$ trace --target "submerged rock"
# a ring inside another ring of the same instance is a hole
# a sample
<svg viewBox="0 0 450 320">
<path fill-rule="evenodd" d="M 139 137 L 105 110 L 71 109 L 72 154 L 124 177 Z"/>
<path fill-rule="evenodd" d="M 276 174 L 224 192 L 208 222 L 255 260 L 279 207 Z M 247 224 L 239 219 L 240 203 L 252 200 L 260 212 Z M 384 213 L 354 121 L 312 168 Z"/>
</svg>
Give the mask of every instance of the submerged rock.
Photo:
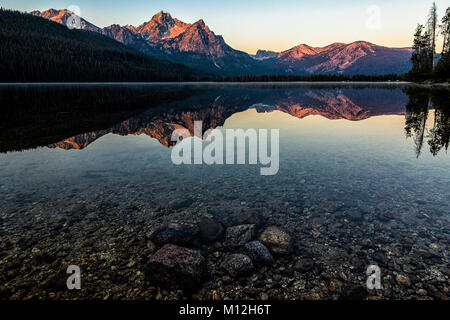
<svg viewBox="0 0 450 320">
<path fill-rule="evenodd" d="M 254 241 L 247 243 L 245 246 L 245 250 L 248 256 L 256 263 L 265 264 L 269 264 L 273 262 L 273 257 L 267 247 L 263 245 L 260 241 Z"/>
<path fill-rule="evenodd" d="M 199 229 L 197 226 L 189 225 L 173 224 L 161 227 L 153 236 L 152 240 L 154 243 L 161 246 L 169 243 L 181 245 L 185 245 L 189 244 L 197 237 L 199 233 Z"/>
<path fill-rule="evenodd" d="M 232 277 L 237 277 L 246 274 L 251 271 L 252 271 L 254 267 L 251 259 L 247 256 L 243 254 L 234 254 L 227 256 L 222 264 L 222 268 L 226 270 Z"/>
<path fill-rule="evenodd" d="M 226 244 L 231 247 L 237 247 L 245 245 L 247 243 L 253 239 L 255 231 L 255 226 L 253 225 L 238 225 L 240 226 L 236 226 L 227 228 L 226 233 Z"/>
<path fill-rule="evenodd" d="M 153 255 L 148 261 L 145 267 L 144 272 L 146 276 L 153 284 L 169 289 L 185 289 L 194 288 L 200 285 L 205 277 L 206 271 L 206 265 L 205 260 L 200 251 L 181 247 L 171 244 L 167 244 Z"/>
<path fill-rule="evenodd" d="M 216 241 L 223 238 L 224 236 L 224 228 L 221 223 L 214 220 L 214 219 L 204 217 L 198 224 L 200 235 L 200 237 L 204 240 L 210 242 Z"/>
<path fill-rule="evenodd" d="M 290 253 L 292 249 L 291 237 L 285 232 L 276 227 L 272 226 L 266 229 L 260 236 L 260 241 L 270 249 L 272 253 L 281 255 Z"/>
</svg>

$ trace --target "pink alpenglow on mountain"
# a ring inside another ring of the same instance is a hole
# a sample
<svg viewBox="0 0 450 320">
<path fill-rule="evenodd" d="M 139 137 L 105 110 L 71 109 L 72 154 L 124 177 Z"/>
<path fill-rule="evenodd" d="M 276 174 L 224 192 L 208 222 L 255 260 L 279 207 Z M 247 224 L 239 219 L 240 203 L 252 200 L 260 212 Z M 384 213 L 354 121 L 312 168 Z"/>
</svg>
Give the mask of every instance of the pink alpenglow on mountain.
<svg viewBox="0 0 450 320">
<path fill-rule="evenodd" d="M 81 18 L 81 29 L 100 33 L 148 54 L 209 72 L 224 75 L 247 75 L 270 74 L 300 75 L 317 74 L 342 74 L 346 75 L 363 74 L 367 75 L 400 74 L 408 72 L 411 67 L 410 59 L 412 52 L 412 48 L 389 48 L 362 41 L 347 44 L 343 43 L 334 43 L 325 47 L 313 47 L 306 44 L 302 44 L 291 49 L 279 53 L 271 51 L 260 50 L 253 56 L 230 47 L 220 35 L 216 35 L 202 20 L 189 24 L 172 17 L 169 13 L 161 11 L 153 16 L 150 20 L 137 27 L 129 25 L 124 26 L 112 25 L 102 29 Z M 32 14 L 66 25 L 67 19 L 74 14 L 66 10 L 49 9 L 43 12 L 33 11 Z"/>
</svg>

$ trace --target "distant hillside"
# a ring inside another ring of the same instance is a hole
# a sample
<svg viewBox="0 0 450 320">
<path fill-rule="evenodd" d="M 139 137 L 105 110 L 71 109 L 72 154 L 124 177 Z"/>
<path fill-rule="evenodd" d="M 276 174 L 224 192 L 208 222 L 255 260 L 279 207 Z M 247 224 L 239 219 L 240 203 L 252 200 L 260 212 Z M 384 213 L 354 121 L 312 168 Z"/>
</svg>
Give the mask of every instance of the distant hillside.
<svg viewBox="0 0 450 320">
<path fill-rule="evenodd" d="M 207 74 L 182 65 L 160 60 L 149 56 L 98 33 L 81 30 L 71 30 L 61 24 L 39 17 L 18 12 L 0 9 L 0 82 L 94 82 L 103 81 L 107 82 L 124 81 L 178 81 L 201 80 L 206 78 Z"/>
</svg>

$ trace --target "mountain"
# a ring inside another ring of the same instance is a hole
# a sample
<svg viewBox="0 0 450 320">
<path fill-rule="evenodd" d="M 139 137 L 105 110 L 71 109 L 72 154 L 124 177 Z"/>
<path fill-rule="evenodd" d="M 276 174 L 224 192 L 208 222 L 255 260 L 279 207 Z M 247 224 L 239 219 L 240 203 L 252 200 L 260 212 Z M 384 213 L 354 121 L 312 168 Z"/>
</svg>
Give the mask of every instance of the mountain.
<svg viewBox="0 0 450 320">
<path fill-rule="evenodd" d="M 379 75 L 395 73 L 400 74 L 407 73 L 411 67 L 410 58 L 413 50 L 409 48 L 391 48 L 379 46 L 368 42 L 360 41 L 348 44 L 340 43 L 335 43 L 325 47 L 313 47 L 303 44 L 286 51 L 277 54 L 273 53 L 270 54 L 270 60 L 266 65 L 270 67 L 274 67 L 279 69 L 281 73 L 290 74 L 336 74 L 353 75 L 357 74 L 370 75 Z M 264 57 L 268 55 L 263 51 L 259 51 L 254 59 L 265 61 Z"/>
<path fill-rule="evenodd" d="M 223 76 L 233 76 L 271 74 L 292 75 L 327 74 L 353 75 L 358 74 L 368 75 L 401 74 L 407 73 L 411 67 L 410 59 L 412 51 L 410 48 L 391 48 L 379 46 L 368 42 L 360 41 L 348 44 L 342 43 L 335 43 L 325 47 L 312 47 L 306 44 L 302 44 L 284 52 L 278 52 L 259 50 L 255 56 L 234 49 L 227 44 L 222 36 L 216 34 L 201 20 L 191 24 L 183 22 L 173 17 L 169 13 L 161 11 L 153 16 L 150 20 L 137 27 L 129 25 L 125 26 L 113 25 L 102 29 L 81 18 L 81 28 L 87 30 L 101 33 L 147 54 Z M 72 14 L 66 10 L 59 10 L 51 9 L 43 12 L 36 11 L 32 13 L 65 25 Z"/>
<path fill-rule="evenodd" d="M 235 50 L 226 44 L 223 38 L 210 30 L 202 19 L 191 25 L 175 19 L 168 13 L 161 11 L 152 17 L 151 20 L 137 27 L 129 25 L 122 27 L 118 25 L 114 25 L 101 29 L 81 18 L 81 29 L 100 33 L 134 48 L 142 52 L 177 63 L 181 63 L 194 68 L 219 75 L 246 75 L 264 73 L 268 69 L 253 59 L 246 53 Z M 68 17 L 75 15 L 65 10 L 50 9 L 43 12 L 33 11 L 32 14 L 66 25 Z"/>
<path fill-rule="evenodd" d="M 54 11 L 45 12 L 39 15 L 51 17 L 56 23 L 37 17 L 38 13 L 31 15 L 0 9 L 0 37 L 2 45 L 0 49 L 0 82 L 41 82 L 132 81 L 164 81 L 197 80 L 206 75 L 183 65 L 161 60 L 151 57 L 100 34 L 81 30 L 72 30 L 59 24 L 67 20 L 71 14 L 64 10 L 58 12 Z M 83 26 L 86 30 L 99 30 L 90 23 L 84 21 Z M 123 33 L 123 40 L 127 39 Z"/>
</svg>

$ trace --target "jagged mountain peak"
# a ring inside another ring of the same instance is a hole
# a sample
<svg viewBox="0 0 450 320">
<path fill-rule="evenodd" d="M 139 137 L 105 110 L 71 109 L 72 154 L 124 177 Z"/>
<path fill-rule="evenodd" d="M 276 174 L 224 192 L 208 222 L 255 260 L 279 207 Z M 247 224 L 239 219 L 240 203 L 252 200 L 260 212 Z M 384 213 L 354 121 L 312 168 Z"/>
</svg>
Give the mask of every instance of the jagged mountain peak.
<svg viewBox="0 0 450 320">
<path fill-rule="evenodd" d="M 173 38 L 177 36 L 181 33 L 185 31 L 189 24 L 183 22 L 177 19 L 172 18 L 172 16 L 168 12 L 161 11 L 152 17 L 150 21 L 144 23 L 138 27 L 134 28 L 134 32 L 138 33 L 148 40 L 156 42 L 165 39 Z"/>
<path fill-rule="evenodd" d="M 198 21 L 193 24 L 195 25 L 199 25 L 203 27 L 206 27 L 205 21 L 202 19 L 198 20 Z"/>
<path fill-rule="evenodd" d="M 154 15 L 151 20 L 157 21 L 161 23 L 164 23 L 162 22 L 173 20 L 171 14 L 162 10 L 161 11 Z"/>
<path fill-rule="evenodd" d="M 213 57 L 220 58 L 228 54 L 235 54 L 234 50 L 226 44 L 222 37 L 214 34 L 205 23 L 202 19 L 189 26 L 176 37 L 166 42 L 164 46 L 183 52 L 189 52 L 198 53 Z"/>
<path fill-rule="evenodd" d="M 53 8 L 47 10 L 42 12 L 38 11 L 35 11 L 35 12 L 40 14 L 42 17 L 49 18 L 53 17 L 58 15 L 62 10 L 57 10 Z"/>
</svg>

